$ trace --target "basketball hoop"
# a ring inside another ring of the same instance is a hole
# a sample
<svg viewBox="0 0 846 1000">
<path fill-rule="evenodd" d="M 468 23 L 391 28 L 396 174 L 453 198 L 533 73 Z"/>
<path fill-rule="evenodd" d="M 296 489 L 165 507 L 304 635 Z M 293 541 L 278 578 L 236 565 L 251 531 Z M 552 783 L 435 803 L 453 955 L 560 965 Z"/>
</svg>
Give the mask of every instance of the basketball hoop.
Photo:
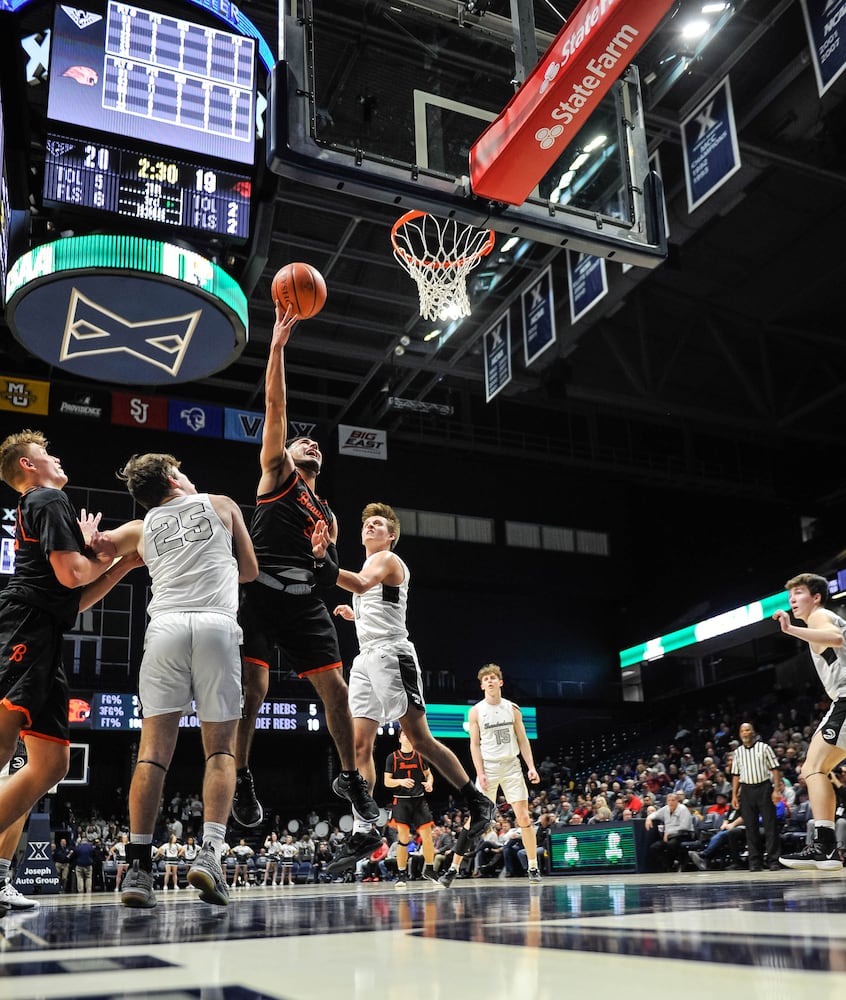
<svg viewBox="0 0 846 1000">
<path fill-rule="evenodd" d="M 466 285 L 467 274 L 493 249 L 495 238 L 494 232 L 459 223 L 454 220 L 442 221 L 427 213 L 419 211 L 409 211 L 392 226 L 391 235 L 395 258 L 418 285 L 421 317 L 432 320 L 469 316 L 471 312 Z"/>
</svg>

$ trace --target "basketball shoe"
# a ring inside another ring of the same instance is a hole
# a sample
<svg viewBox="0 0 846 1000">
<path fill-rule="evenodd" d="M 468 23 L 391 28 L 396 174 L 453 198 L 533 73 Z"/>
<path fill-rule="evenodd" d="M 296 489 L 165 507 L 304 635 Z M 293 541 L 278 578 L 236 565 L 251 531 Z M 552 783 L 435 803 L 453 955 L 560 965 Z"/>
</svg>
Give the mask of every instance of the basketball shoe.
<svg viewBox="0 0 846 1000">
<path fill-rule="evenodd" d="M 200 899 L 205 902 L 217 905 L 226 906 L 229 902 L 229 894 L 220 863 L 217 859 L 211 847 L 205 845 L 201 850 L 189 871 L 187 877 L 189 884 L 200 891 Z"/>
<path fill-rule="evenodd" d="M 238 770 L 236 784 L 231 810 L 232 817 L 241 825 L 248 828 L 256 827 L 262 822 L 264 814 L 256 795 L 253 777 L 248 767 Z"/>
<path fill-rule="evenodd" d="M 789 868 L 794 869 L 838 870 L 843 868 L 835 842 L 825 845 L 819 840 L 815 840 L 812 844 L 808 845 L 802 850 L 798 852 L 780 856 L 779 860 L 781 864 Z"/>
<path fill-rule="evenodd" d="M 139 862 L 134 860 L 124 876 L 121 892 L 121 901 L 124 906 L 136 908 L 151 908 L 157 905 L 153 882 L 153 875 L 151 871 L 147 871 L 141 868 Z"/>
<path fill-rule="evenodd" d="M 370 828 L 370 830 L 353 834 L 349 841 L 342 846 L 336 856 L 326 865 L 326 871 L 331 874 L 338 874 L 354 867 L 355 863 L 359 860 L 370 855 L 381 844 L 382 838 L 378 830 Z"/>
<path fill-rule="evenodd" d="M 374 822 L 379 819 L 380 810 L 371 795 L 368 782 L 358 771 L 350 772 L 348 776 L 342 773 L 332 782 L 332 790 L 339 797 L 349 801 L 359 818 L 367 822 Z"/>
</svg>

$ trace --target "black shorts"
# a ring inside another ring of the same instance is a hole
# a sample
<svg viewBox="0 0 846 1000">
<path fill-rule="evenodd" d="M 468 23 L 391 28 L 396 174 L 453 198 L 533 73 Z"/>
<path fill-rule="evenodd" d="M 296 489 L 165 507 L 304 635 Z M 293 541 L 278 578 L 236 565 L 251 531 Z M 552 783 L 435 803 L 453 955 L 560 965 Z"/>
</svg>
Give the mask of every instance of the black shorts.
<svg viewBox="0 0 846 1000">
<path fill-rule="evenodd" d="M 11 601 L 2 601 L 0 605 L 0 703 L 8 709 L 20 711 L 23 717 L 22 735 L 31 735 L 67 744 L 69 740 L 68 710 L 69 690 L 62 664 L 63 630 L 51 615 L 41 609 Z"/>
<path fill-rule="evenodd" d="M 239 618 L 243 633 L 243 655 L 245 661 L 269 667 L 275 647 L 281 651 L 284 668 L 293 670 L 300 676 L 342 667 L 336 630 L 326 605 L 317 592 L 300 596 L 285 594 L 256 582 L 243 587 Z"/>
<path fill-rule="evenodd" d="M 405 825 L 418 831 L 423 827 L 434 825 L 430 808 L 424 796 L 416 796 L 394 797 L 392 809 L 392 818 L 395 823 Z"/>
</svg>

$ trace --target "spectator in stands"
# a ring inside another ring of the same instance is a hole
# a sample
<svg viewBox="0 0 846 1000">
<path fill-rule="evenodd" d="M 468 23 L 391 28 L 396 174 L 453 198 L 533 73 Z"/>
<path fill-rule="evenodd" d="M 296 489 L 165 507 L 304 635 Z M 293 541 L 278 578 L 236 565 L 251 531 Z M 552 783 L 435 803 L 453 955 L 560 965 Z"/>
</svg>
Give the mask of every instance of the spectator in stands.
<svg viewBox="0 0 846 1000">
<path fill-rule="evenodd" d="M 568 796 L 566 794 L 562 794 L 559 799 L 556 809 L 557 817 L 558 822 L 564 824 L 568 823 L 573 813 L 573 808 Z"/>
<path fill-rule="evenodd" d="M 70 887 L 69 882 L 72 869 L 72 850 L 66 837 L 61 837 L 58 844 L 54 848 L 52 856 L 57 869 L 60 881 L 60 888 L 62 892 L 66 892 L 70 891 Z"/>
<path fill-rule="evenodd" d="M 82 834 L 80 840 L 71 851 L 70 859 L 76 870 L 77 891 L 86 894 L 91 894 L 93 885 L 93 870 L 95 849 L 93 844 L 89 842 L 86 834 Z"/>
<path fill-rule="evenodd" d="M 646 829 L 650 830 L 658 824 L 663 824 L 663 830 L 659 838 L 649 846 L 650 867 L 654 870 L 663 871 L 672 871 L 677 866 L 682 866 L 684 854 L 681 844 L 686 840 L 693 839 L 693 819 L 690 812 L 675 793 L 669 792 L 666 797 L 666 804 L 646 819 Z"/>
<path fill-rule="evenodd" d="M 449 825 L 444 824 L 440 827 L 436 827 L 433 834 L 435 853 L 433 864 L 433 868 L 436 874 L 443 868 L 444 870 L 449 867 L 453 854 L 455 843 L 455 837 Z"/>
<path fill-rule="evenodd" d="M 742 867 L 740 854 L 745 841 L 745 830 L 742 816 L 738 810 L 731 810 L 723 821 L 718 832 L 713 836 L 702 852 L 689 851 L 689 858 L 700 871 L 708 871 L 714 862 L 724 862 L 725 858 L 730 858 L 730 863 L 722 866 L 729 870 L 738 870 Z"/>
<path fill-rule="evenodd" d="M 694 788 L 694 780 L 684 771 L 679 771 L 675 765 L 670 765 L 669 772 L 670 777 L 673 781 L 672 789 L 683 801 L 692 796 Z"/>
</svg>

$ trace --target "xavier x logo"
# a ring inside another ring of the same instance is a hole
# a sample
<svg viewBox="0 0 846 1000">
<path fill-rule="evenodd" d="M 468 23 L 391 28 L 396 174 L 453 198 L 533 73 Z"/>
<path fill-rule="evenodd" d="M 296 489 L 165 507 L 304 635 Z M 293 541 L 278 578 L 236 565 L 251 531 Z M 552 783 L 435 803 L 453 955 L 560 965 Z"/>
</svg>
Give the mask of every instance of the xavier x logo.
<svg viewBox="0 0 846 1000">
<path fill-rule="evenodd" d="M 203 310 L 198 310 L 179 316 L 171 316 L 144 322 L 131 322 L 108 308 L 101 306 L 75 289 L 71 293 L 65 329 L 63 333 L 59 358 L 60 362 L 86 356 L 127 353 L 174 376 L 178 374 Z"/>
<path fill-rule="evenodd" d="M 36 841 L 29 841 L 28 846 L 30 852 L 28 856 L 27 860 L 32 861 L 48 861 L 49 857 L 48 853 L 49 841 L 40 842 Z"/>
</svg>

